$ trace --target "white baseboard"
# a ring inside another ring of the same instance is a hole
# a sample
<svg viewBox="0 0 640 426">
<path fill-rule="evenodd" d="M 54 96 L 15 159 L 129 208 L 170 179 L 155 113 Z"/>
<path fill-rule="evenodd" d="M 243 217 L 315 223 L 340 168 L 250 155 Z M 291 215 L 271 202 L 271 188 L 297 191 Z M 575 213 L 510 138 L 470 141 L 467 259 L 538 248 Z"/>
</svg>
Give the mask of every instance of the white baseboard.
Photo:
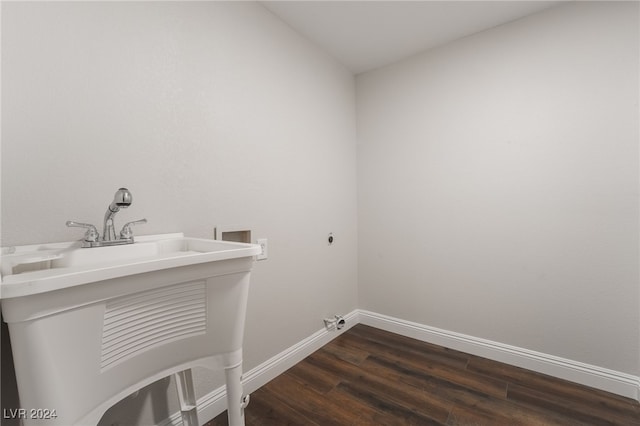
<svg viewBox="0 0 640 426">
<path fill-rule="evenodd" d="M 542 353 L 416 323 L 364 310 L 356 310 L 345 316 L 346 327 L 338 332 L 322 329 L 242 375 L 244 391 L 248 394 L 256 390 L 335 338 L 348 329 L 359 323 L 427 342 L 560 378 L 630 398 L 640 400 L 640 377 Z M 198 400 L 198 415 L 201 425 L 207 422 L 226 410 L 226 394 L 225 387 L 221 386 Z M 182 426 L 182 421 L 179 411 L 160 424 L 160 426 Z"/>
<path fill-rule="evenodd" d="M 599 389 L 633 399 L 640 400 L 640 377 L 547 354 L 441 329 L 363 310 L 359 310 L 360 323 L 405 336 L 512 365 Z"/>
</svg>

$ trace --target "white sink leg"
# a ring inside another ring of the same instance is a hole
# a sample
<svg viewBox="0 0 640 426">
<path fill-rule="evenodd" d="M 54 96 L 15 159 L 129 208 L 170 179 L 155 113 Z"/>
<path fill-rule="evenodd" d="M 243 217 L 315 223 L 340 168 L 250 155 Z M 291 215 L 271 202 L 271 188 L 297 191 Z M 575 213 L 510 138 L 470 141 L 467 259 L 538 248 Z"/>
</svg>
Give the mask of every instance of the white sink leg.
<svg viewBox="0 0 640 426">
<path fill-rule="evenodd" d="M 241 378 L 242 370 L 242 364 L 241 362 L 234 366 L 225 368 L 226 390 L 227 394 L 228 418 L 229 426 L 244 426 L 244 407 L 248 404 L 249 396 L 243 396 L 243 390 Z"/>
<path fill-rule="evenodd" d="M 174 374 L 180 406 L 183 424 L 185 426 L 199 426 L 199 423 L 197 413 L 197 406 L 193 381 L 192 376 L 191 369 L 188 369 Z"/>
</svg>

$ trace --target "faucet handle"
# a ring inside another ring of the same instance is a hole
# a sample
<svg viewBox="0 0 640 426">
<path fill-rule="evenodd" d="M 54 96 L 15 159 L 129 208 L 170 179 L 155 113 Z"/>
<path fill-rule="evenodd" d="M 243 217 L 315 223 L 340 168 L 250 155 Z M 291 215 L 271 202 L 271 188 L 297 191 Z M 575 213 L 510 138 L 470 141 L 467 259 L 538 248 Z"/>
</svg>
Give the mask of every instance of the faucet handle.
<svg viewBox="0 0 640 426">
<path fill-rule="evenodd" d="M 120 238 L 123 239 L 129 239 L 133 237 L 133 233 L 130 226 L 135 225 L 148 223 L 146 218 L 143 219 L 142 219 L 126 223 L 123 227 L 120 233 Z"/>
<path fill-rule="evenodd" d="M 87 230 L 84 237 L 84 241 L 89 242 L 95 242 L 99 240 L 99 234 L 95 226 L 90 224 L 83 223 L 71 221 L 67 221 L 65 226 L 72 227 L 77 227 L 86 228 Z"/>
</svg>

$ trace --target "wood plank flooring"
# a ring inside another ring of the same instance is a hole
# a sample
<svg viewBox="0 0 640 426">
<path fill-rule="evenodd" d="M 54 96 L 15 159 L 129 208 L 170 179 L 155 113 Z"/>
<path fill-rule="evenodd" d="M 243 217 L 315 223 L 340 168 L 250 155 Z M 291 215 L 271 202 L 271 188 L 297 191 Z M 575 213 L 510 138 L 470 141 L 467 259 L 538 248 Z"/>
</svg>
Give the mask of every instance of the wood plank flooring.
<svg viewBox="0 0 640 426">
<path fill-rule="evenodd" d="M 509 425 L 640 425 L 640 404 L 636 401 L 519 368 L 419 341 L 362 325 L 357 325 L 252 394 L 250 403 L 245 412 L 246 425 Z M 227 425 L 226 411 L 204 426 Z"/>
</svg>

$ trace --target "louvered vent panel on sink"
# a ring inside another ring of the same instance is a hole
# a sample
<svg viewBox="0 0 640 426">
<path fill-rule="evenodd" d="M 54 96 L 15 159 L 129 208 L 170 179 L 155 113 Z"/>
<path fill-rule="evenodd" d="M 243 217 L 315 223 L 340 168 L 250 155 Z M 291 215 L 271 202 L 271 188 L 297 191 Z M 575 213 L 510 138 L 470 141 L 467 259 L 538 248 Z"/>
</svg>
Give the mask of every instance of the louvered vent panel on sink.
<svg viewBox="0 0 640 426">
<path fill-rule="evenodd" d="M 205 281 L 198 281 L 164 288 L 151 290 L 107 301 L 103 324 L 101 355 L 101 371 L 104 371 L 136 355 L 167 343 L 206 333 L 206 308 Z"/>
</svg>

